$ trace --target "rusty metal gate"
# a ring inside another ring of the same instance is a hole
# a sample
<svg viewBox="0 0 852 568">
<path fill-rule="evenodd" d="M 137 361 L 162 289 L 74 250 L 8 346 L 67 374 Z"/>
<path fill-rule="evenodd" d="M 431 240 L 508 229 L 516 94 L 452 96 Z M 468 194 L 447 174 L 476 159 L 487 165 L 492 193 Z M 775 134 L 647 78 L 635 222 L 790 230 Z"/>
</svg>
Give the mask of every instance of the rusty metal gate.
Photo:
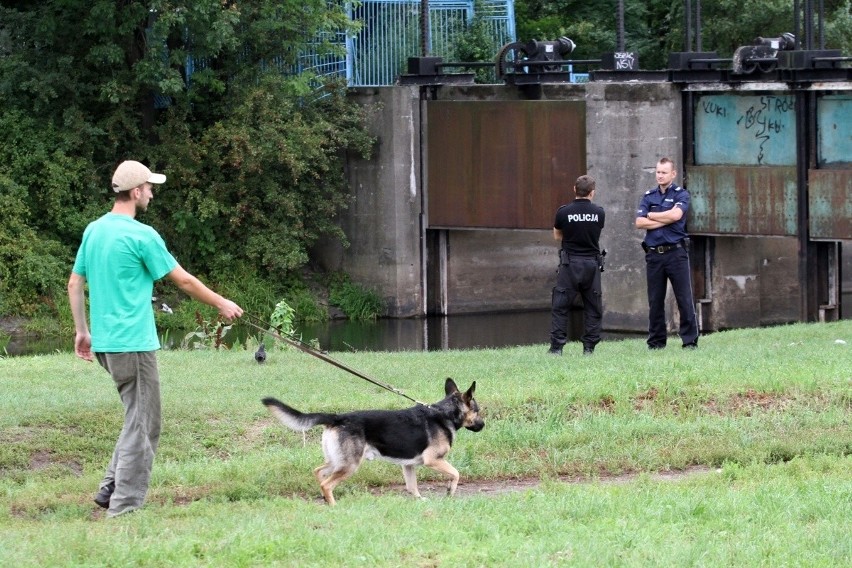
<svg viewBox="0 0 852 568">
<path fill-rule="evenodd" d="M 554 211 L 566 201 L 574 182 L 586 169 L 586 113 L 584 101 L 429 101 L 427 105 L 428 127 L 427 141 L 428 163 L 428 228 L 473 228 L 552 229 Z"/>
</svg>

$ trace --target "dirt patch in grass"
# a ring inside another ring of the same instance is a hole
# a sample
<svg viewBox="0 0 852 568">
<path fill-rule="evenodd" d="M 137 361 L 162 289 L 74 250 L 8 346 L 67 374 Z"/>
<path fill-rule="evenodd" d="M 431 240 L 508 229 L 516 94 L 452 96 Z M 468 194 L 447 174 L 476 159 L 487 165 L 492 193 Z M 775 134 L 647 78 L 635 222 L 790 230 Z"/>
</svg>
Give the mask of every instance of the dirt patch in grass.
<svg viewBox="0 0 852 568">
<path fill-rule="evenodd" d="M 750 389 L 742 393 L 736 393 L 725 400 L 709 400 L 704 404 L 704 408 L 711 413 L 727 415 L 729 414 L 749 416 L 756 412 L 783 410 L 793 401 L 792 396 L 775 393 L 760 392 Z"/>
<path fill-rule="evenodd" d="M 25 443 L 30 442 L 37 438 L 48 427 L 42 426 L 29 426 L 25 427 L 10 427 L 0 432 L 0 443 L 5 444 Z"/>
<path fill-rule="evenodd" d="M 456 491 L 456 496 L 491 495 L 496 495 L 538 488 L 543 482 L 538 478 L 513 478 L 494 480 L 472 480 L 468 481 L 461 479 Z M 641 477 L 642 473 L 634 472 L 622 474 L 602 474 L 595 477 L 571 476 L 560 476 L 551 480 L 555 482 L 577 484 L 589 483 L 620 484 L 632 482 Z M 650 479 L 660 481 L 677 481 L 694 475 L 710 473 L 717 470 L 707 466 L 698 465 L 679 470 L 666 471 L 647 474 Z M 419 490 L 424 497 L 442 496 L 446 494 L 446 483 L 441 481 L 419 482 Z M 377 494 L 396 492 L 406 493 L 404 482 L 370 490 Z"/>
<path fill-rule="evenodd" d="M 795 402 L 795 397 L 789 394 L 760 392 L 750 388 L 744 392 L 732 394 L 726 398 L 714 398 L 691 401 L 676 398 L 668 400 L 661 398 L 659 391 L 654 387 L 647 391 L 639 393 L 633 398 L 633 408 L 637 411 L 652 411 L 656 408 L 664 408 L 676 414 L 688 408 L 710 414 L 726 416 L 734 415 L 749 416 L 758 412 L 768 412 L 784 410 Z"/>
<path fill-rule="evenodd" d="M 264 418 L 262 419 L 256 420 L 250 425 L 248 427 L 242 435 L 242 439 L 253 445 L 257 443 L 263 439 L 266 433 L 269 428 L 276 427 L 280 424 L 277 419 L 271 418 Z"/>
<path fill-rule="evenodd" d="M 50 450 L 39 450 L 32 453 L 30 457 L 29 469 L 33 471 L 41 471 L 52 468 L 57 467 L 69 470 L 73 475 L 78 476 L 82 475 L 83 470 L 82 465 L 72 460 L 58 459 Z"/>
<path fill-rule="evenodd" d="M 544 483 L 541 479 L 529 477 L 492 480 L 460 480 L 454 497 L 462 498 L 480 495 L 495 496 L 513 492 L 536 489 Z M 215 490 L 204 486 L 184 486 L 155 492 L 149 496 L 148 503 L 157 506 L 185 506 L 205 499 Z M 587 483 L 619 484 L 632 482 L 638 479 L 643 473 L 628 473 L 624 474 L 603 474 L 595 477 L 567 476 L 552 478 L 549 482 L 580 484 Z M 675 482 L 690 476 L 710 473 L 718 470 L 705 466 L 692 466 L 684 469 L 645 474 L 652 480 Z M 420 481 L 418 485 L 422 497 L 429 499 L 437 499 L 446 497 L 446 482 L 438 480 Z M 404 483 L 370 487 L 367 491 L 377 496 L 396 494 L 408 496 Z M 49 510 L 46 506 L 26 507 L 14 505 L 10 508 L 11 516 L 21 518 L 37 518 L 40 511 Z M 318 503 L 324 503 L 318 488 L 315 492 L 292 493 L 277 496 L 281 498 L 301 499 Z M 105 517 L 105 510 L 98 507 L 92 502 L 90 495 L 74 497 L 91 504 L 92 508 L 91 520 L 96 520 Z M 337 488 L 336 495 L 340 504 L 346 499 L 346 483 Z M 51 463 L 48 456 L 40 456 L 45 464 Z"/>
</svg>

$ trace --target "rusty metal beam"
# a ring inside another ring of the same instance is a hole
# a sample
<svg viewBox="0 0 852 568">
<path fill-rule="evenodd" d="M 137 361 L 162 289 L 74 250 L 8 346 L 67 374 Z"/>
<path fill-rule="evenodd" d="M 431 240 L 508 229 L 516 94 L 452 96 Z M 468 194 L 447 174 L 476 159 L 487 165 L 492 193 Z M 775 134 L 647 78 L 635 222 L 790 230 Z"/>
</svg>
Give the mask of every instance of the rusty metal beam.
<svg viewBox="0 0 852 568">
<path fill-rule="evenodd" d="M 688 187 L 692 200 L 688 221 L 689 233 L 700 235 L 792 236 L 797 235 L 797 193 L 796 168 L 791 166 L 754 167 L 718 166 L 693 166 L 688 169 Z"/>
</svg>

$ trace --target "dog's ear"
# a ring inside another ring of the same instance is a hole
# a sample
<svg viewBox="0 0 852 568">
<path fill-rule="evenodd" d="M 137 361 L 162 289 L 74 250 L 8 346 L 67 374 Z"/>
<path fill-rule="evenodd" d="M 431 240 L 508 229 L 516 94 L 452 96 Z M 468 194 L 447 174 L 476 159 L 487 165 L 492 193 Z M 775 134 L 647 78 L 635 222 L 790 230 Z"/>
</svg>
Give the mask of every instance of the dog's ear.
<svg viewBox="0 0 852 568">
<path fill-rule="evenodd" d="M 473 399 L 473 396 L 475 391 L 476 385 L 476 381 L 474 381 L 469 388 L 464 394 L 462 399 L 466 402 L 468 402 Z"/>
<path fill-rule="evenodd" d="M 445 383 L 445 394 L 448 396 L 454 393 L 460 392 L 456 384 L 453 379 L 448 377 Z"/>
</svg>

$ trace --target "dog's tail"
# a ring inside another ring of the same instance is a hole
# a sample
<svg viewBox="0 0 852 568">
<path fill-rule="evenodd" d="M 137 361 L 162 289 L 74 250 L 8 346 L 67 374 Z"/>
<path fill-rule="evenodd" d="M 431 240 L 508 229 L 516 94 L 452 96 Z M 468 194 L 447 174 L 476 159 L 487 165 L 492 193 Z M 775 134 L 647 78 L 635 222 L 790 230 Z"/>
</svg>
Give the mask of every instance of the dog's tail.
<svg viewBox="0 0 852 568">
<path fill-rule="evenodd" d="M 335 415 L 322 413 L 303 413 L 289 406 L 274 398 L 264 398 L 261 403 L 266 406 L 274 416 L 278 418 L 284 425 L 296 431 L 303 432 L 317 425 L 328 425 L 332 423 Z"/>
</svg>

